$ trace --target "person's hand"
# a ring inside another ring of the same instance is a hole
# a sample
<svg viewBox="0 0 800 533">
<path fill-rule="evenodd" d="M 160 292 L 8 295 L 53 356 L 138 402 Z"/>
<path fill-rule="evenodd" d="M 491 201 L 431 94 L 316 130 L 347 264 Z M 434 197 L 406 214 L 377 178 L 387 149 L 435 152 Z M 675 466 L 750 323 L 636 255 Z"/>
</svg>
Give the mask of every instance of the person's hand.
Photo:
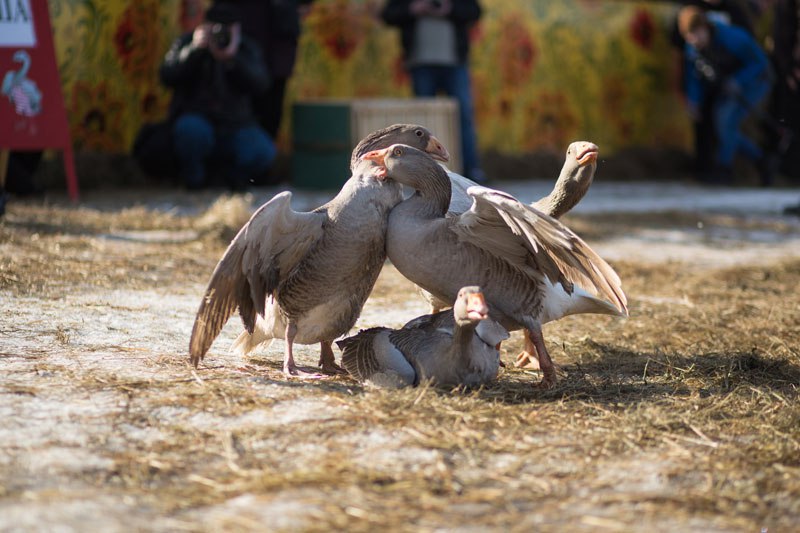
<svg viewBox="0 0 800 533">
<path fill-rule="evenodd" d="M 690 119 L 694 122 L 698 122 L 700 119 L 700 111 L 698 105 L 688 101 L 687 106 L 687 113 Z"/>
<path fill-rule="evenodd" d="M 423 16 L 446 17 L 452 10 L 452 0 L 413 0 L 409 7 L 411 14 L 417 17 Z"/>
<path fill-rule="evenodd" d="M 723 88 L 723 93 L 729 96 L 736 96 L 741 94 L 741 88 L 734 78 L 730 78 L 724 81 Z"/>
<path fill-rule="evenodd" d="M 409 9 L 411 14 L 416 17 L 430 15 L 433 7 L 431 1 L 432 0 L 414 0 L 409 4 Z"/>
<path fill-rule="evenodd" d="M 209 47 L 209 42 L 211 31 L 211 26 L 207 23 L 203 23 L 196 27 L 193 33 L 192 38 L 191 46 L 196 49 L 205 48 Z"/>
<path fill-rule="evenodd" d="M 790 73 L 786 77 L 786 82 L 788 86 L 791 90 L 796 92 L 800 86 L 800 67 L 794 67 Z"/>
<path fill-rule="evenodd" d="M 230 25 L 231 39 L 227 47 L 221 49 L 216 46 L 213 40 L 210 43 L 209 48 L 214 58 L 220 61 L 227 61 L 235 57 L 241 42 L 241 23 L 234 23 Z"/>
<path fill-rule="evenodd" d="M 432 7 L 431 15 L 439 17 L 445 17 L 451 13 L 452 9 L 452 0 L 441 0 L 437 2 L 431 1 Z"/>
</svg>

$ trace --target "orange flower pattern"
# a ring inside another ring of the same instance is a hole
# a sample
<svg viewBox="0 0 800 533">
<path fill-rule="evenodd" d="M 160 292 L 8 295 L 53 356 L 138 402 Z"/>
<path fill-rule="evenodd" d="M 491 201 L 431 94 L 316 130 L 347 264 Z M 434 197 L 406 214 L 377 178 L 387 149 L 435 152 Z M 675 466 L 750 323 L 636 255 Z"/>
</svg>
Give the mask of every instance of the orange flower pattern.
<svg viewBox="0 0 800 533">
<path fill-rule="evenodd" d="M 73 143 L 77 149 L 97 150 L 112 152 L 119 152 L 125 149 L 122 132 L 122 122 L 123 102 L 110 94 L 107 82 L 103 81 L 95 85 L 77 82 L 73 88 L 69 115 L 73 137 Z"/>
<path fill-rule="evenodd" d="M 114 42 L 121 65 L 122 70 L 131 81 L 139 84 L 153 80 L 164 53 L 160 48 L 160 28 L 151 22 L 158 19 L 159 9 L 159 4 L 157 0 L 137 0 L 130 3 L 120 17 L 114 37 Z"/>
<path fill-rule="evenodd" d="M 580 137 L 598 142 L 605 154 L 631 144 L 661 144 L 688 147 L 692 133 L 675 86 L 674 54 L 664 33 L 674 14 L 668 3 L 604 2 L 597 0 L 481 0 L 485 15 L 470 31 L 474 107 L 481 148 L 513 153 L 552 148 L 562 151 L 568 142 Z M 81 148 L 127 150 L 142 122 L 163 119 L 171 95 L 158 84 L 157 68 L 173 39 L 201 16 L 210 0 L 51 0 L 50 5 L 63 90 L 68 99 L 73 137 Z M 398 30 L 384 26 L 377 15 L 385 3 L 380 0 L 315 0 L 304 21 L 295 72 L 287 89 L 287 112 L 295 101 L 306 98 L 410 97 L 410 83 L 402 64 Z M 291 120 L 285 120 L 281 137 L 290 138 Z"/>
</svg>

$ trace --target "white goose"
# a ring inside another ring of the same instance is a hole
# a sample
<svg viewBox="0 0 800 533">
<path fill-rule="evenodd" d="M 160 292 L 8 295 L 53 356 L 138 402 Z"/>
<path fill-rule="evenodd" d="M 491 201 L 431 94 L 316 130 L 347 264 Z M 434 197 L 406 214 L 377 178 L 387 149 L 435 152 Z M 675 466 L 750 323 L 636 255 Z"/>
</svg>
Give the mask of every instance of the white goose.
<svg viewBox="0 0 800 533">
<path fill-rule="evenodd" d="M 415 189 L 415 193 L 395 207 L 390 214 L 386 240 L 388 258 L 403 275 L 441 300 L 453 300 L 460 288 L 467 285 L 481 285 L 489 305 L 491 316 L 509 330 L 524 329 L 538 353 L 543 374 L 542 386 L 552 386 L 556 381 L 555 369 L 543 341 L 542 324 L 576 313 L 597 313 L 627 316 L 626 300 L 619 278 L 612 268 L 575 234 L 558 221 L 504 193 L 483 187 L 470 187 L 467 192 L 474 199 L 471 208 L 462 214 L 447 216 L 451 194 L 450 181 L 445 171 L 428 155 L 412 147 L 395 145 L 362 156 L 384 167 L 377 172 Z"/>
</svg>

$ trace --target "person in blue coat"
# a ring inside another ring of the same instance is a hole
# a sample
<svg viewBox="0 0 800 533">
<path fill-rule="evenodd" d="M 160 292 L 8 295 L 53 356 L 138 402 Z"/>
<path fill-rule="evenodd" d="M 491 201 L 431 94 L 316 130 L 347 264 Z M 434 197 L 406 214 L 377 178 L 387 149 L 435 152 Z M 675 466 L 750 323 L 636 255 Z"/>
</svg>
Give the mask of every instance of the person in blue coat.
<svg viewBox="0 0 800 533">
<path fill-rule="evenodd" d="M 685 90 L 689 112 L 694 118 L 708 98 L 712 99 L 714 124 L 717 140 L 714 181 L 726 183 L 732 181 L 732 168 L 735 156 L 740 153 L 757 165 L 763 182 L 770 180 L 764 174 L 770 167 L 762 149 L 744 134 L 741 128 L 743 122 L 767 97 L 771 88 L 771 70 L 768 58 L 754 38 L 741 28 L 708 20 L 701 9 L 690 6 L 682 8 L 678 15 L 678 28 L 685 41 L 684 57 L 686 62 Z"/>
</svg>

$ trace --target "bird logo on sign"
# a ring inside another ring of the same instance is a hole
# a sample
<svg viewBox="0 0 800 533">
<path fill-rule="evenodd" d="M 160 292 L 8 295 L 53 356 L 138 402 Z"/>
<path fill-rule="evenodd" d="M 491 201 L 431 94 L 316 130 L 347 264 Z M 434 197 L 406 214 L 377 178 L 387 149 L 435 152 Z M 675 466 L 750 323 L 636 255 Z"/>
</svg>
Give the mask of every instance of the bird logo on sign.
<svg viewBox="0 0 800 533">
<path fill-rule="evenodd" d="M 31 62 L 30 56 L 23 50 L 19 50 L 14 53 L 13 58 L 15 62 L 21 63 L 21 67 L 17 70 L 11 70 L 7 72 L 4 77 L 0 89 L 0 93 L 6 96 L 15 108 L 17 114 L 29 117 L 38 115 L 41 111 L 41 106 L 42 94 L 35 82 L 27 77 Z"/>
</svg>

